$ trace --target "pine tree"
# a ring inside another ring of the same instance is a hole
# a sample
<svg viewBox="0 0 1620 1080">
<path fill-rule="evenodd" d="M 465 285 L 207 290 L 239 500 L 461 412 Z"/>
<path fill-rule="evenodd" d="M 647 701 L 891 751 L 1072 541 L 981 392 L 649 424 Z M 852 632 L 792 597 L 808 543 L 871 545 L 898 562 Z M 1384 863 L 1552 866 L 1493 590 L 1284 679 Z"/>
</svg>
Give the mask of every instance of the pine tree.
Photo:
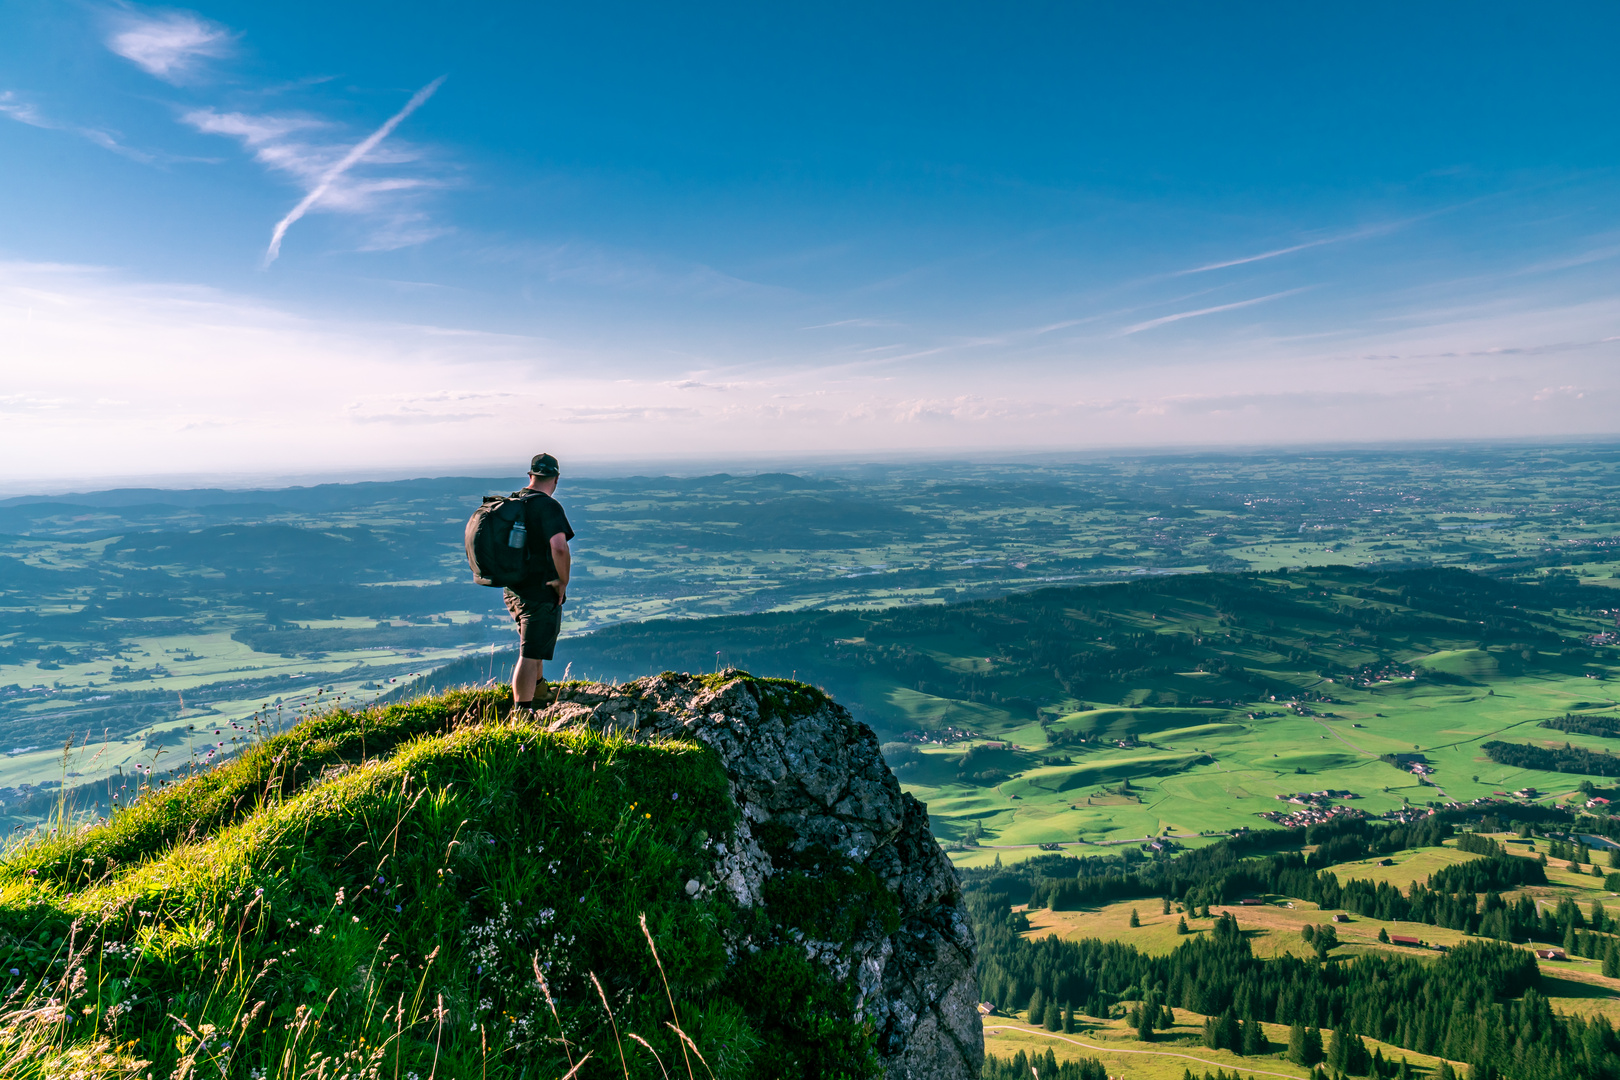
<svg viewBox="0 0 1620 1080">
<path fill-rule="evenodd" d="M 1563 943 L 1563 947 L 1566 954 L 1572 957 L 1578 955 L 1576 935 L 1573 922 L 1571 922 L 1566 930 Z"/>
<path fill-rule="evenodd" d="M 1301 1066 L 1307 1066 L 1313 1063 L 1308 1060 L 1306 1028 L 1301 1021 L 1296 1020 L 1292 1025 L 1290 1031 L 1288 1049 L 1286 1053 L 1287 1060 Z"/>
<path fill-rule="evenodd" d="M 1175 1023 L 1175 1018 L 1174 1013 L 1169 1005 L 1165 1005 L 1161 1009 L 1157 1025 L 1160 1030 L 1168 1030 L 1174 1027 Z"/>
<path fill-rule="evenodd" d="M 1335 1027 L 1331 1034 L 1326 1054 L 1326 1063 L 1335 1069 L 1342 1070 L 1346 1067 L 1348 1054 L 1342 1027 Z"/>
<path fill-rule="evenodd" d="M 1140 1015 L 1136 1029 L 1137 1038 L 1145 1043 L 1154 1041 L 1153 1016 L 1154 1011 L 1145 1007 L 1139 1010 Z"/>
<path fill-rule="evenodd" d="M 1386 928 L 1380 927 L 1378 935 L 1378 940 L 1382 943 L 1388 944 L 1390 942 L 1390 938 Z"/>
<path fill-rule="evenodd" d="M 1062 1032 L 1066 1034 L 1071 1034 L 1075 1032 L 1074 1011 L 1071 1003 L 1065 1003 L 1062 1019 Z"/>
<path fill-rule="evenodd" d="M 1133 928 L 1136 928 L 1141 926 L 1140 918 L 1137 909 L 1133 908 L 1131 912 L 1129 925 Z"/>
<path fill-rule="evenodd" d="M 1162 914 L 1167 915 L 1171 913 L 1171 902 L 1170 897 L 1167 895 L 1162 898 Z"/>
<path fill-rule="evenodd" d="M 1237 1053 L 1241 1053 L 1242 1047 L 1242 1036 L 1240 1027 L 1232 1008 L 1228 1007 L 1221 1016 L 1218 1023 L 1218 1047 Z"/>
<path fill-rule="evenodd" d="M 1414 1080 L 1409 1062 L 1403 1055 L 1397 1076 L 1399 1080 Z"/>
<path fill-rule="evenodd" d="M 1307 1064 L 1315 1064 L 1323 1060 L 1323 1046 L 1321 1032 L 1317 1026 L 1313 1025 L 1307 1029 L 1305 1037 L 1305 1049 L 1308 1060 Z"/>
<path fill-rule="evenodd" d="M 1038 1026 L 1043 1023 L 1045 1015 L 1045 999 L 1041 991 L 1038 987 L 1032 994 L 1028 1005 L 1027 1014 L 1028 1022 L 1033 1026 Z"/>
<path fill-rule="evenodd" d="M 1355 1075 L 1366 1075 L 1370 1070 L 1372 1062 L 1364 1041 L 1359 1035 L 1353 1035 L 1347 1040 L 1346 1071 Z"/>
<path fill-rule="evenodd" d="M 1442 1061 L 1436 1074 L 1437 1080 L 1457 1080 L 1455 1073 L 1447 1062 Z"/>
<path fill-rule="evenodd" d="M 1261 1024 L 1257 1019 L 1252 1017 L 1243 1024 L 1242 1044 L 1241 1053 L 1245 1056 L 1253 1056 L 1267 1053 L 1270 1047 Z"/>
<path fill-rule="evenodd" d="M 1184 915 L 1179 919 L 1176 931 L 1178 935 L 1188 935 L 1190 931 Z"/>
<path fill-rule="evenodd" d="M 1603 953 L 1602 974 L 1606 977 L 1615 977 L 1620 976 L 1620 951 L 1615 940 L 1611 938 L 1606 944 Z"/>
<path fill-rule="evenodd" d="M 1219 1049 L 1219 1030 L 1217 1020 L 1213 1017 L 1207 1017 L 1203 1026 L 1202 1043 L 1206 1048 Z"/>
<path fill-rule="evenodd" d="M 1047 1031 L 1058 1032 L 1062 1026 L 1062 1016 L 1061 1009 L 1055 1001 L 1049 1001 L 1044 1009 L 1043 1025 Z"/>
<path fill-rule="evenodd" d="M 1381 1048 L 1375 1048 L 1373 1054 L 1371 1066 L 1371 1075 L 1379 1078 L 1383 1078 L 1387 1071 L 1387 1066 L 1385 1061 L 1381 1052 Z"/>
</svg>

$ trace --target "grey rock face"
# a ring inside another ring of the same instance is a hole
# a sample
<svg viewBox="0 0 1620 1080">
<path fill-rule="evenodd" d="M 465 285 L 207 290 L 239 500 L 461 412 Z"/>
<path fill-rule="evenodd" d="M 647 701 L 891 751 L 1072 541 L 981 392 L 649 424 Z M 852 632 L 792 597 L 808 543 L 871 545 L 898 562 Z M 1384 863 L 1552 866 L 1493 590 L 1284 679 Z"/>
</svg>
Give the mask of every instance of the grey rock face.
<svg viewBox="0 0 1620 1080">
<path fill-rule="evenodd" d="M 765 905 L 765 884 L 779 871 L 767 846 L 779 857 L 824 849 L 869 870 L 891 895 L 899 911 L 898 928 L 889 933 L 869 919 L 864 935 L 852 941 L 802 941 L 808 955 L 837 978 L 855 983 L 859 1013 L 875 1025 L 879 1050 L 891 1080 L 977 1080 L 984 1056 L 975 966 L 976 946 L 953 868 L 929 832 L 926 807 L 905 793 L 882 759 L 877 737 L 845 709 L 809 688 L 729 672 L 717 679 L 665 674 L 618 686 L 567 686 L 540 716 L 559 727 L 579 723 L 643 738 L 683 738 L 703 743 L 718 753 L 742 818 L 732 842 L 716 846 L 712 888 L 723 888 L 741 906 Z M 707 886 L 694 880 L 685 885 L 694 896 Z"/>
</svg>

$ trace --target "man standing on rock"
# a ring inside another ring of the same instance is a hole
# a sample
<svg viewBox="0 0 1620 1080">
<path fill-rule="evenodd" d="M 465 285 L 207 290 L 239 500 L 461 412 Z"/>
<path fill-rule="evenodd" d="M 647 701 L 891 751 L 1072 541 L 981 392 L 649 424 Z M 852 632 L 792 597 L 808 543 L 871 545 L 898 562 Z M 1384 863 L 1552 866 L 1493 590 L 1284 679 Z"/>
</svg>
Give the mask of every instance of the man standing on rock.
<svg viewBox="0 0 1620 1080">
<path fill-rule="evenodd" d="M 531 459 L 528 485 L 512 495 L 523 500 L 530 556 L 530 573 L 515 586 L 504 589 L 505 604 L 517 625 L 520 640 L 519 657 L 511 683 L 516 708 L 532 708 L 538 691 L 544 688 L 543 662 L 552 659 L 561 624 L 561 607 L 566 600 L 571 563 L 568 541 L 575 535 L 560 504 L 553 497 L 560 474 L 557 458 L 542 452 Z"/>
</svg>

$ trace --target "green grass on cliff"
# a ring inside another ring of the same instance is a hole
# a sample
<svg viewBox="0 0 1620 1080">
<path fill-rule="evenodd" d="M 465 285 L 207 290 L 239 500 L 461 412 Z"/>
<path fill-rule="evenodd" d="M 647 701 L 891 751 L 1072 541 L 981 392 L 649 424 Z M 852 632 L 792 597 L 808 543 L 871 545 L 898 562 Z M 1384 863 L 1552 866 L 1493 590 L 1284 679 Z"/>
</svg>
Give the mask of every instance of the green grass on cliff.
<svg viewBox="0 0 1620 1080">
<path fill-rule="evenodd" d="M 870 1034 L 851 1022 L 849 994 L 809 965 L 785 928 L 725 901 L 706 875 L 713 844 L 729 838 L 736 815 L 718 759 L 696 743 L 637 744 L 579 729 L 554 732 L 505 716 L 505 691 L 460 692 L 367 712 L 335 711 L 308 721 L 213 770 L 149 794 L 102 825 L 25 841 L 0 862 L 0 1075 L 21 1080 L 50 1077 L 416 1078 L 534 1077 L 708 1077 L 861 1076 L 871 1074 Z M 744 933 L 764 947 L 727 950 Z"/>
</svg>

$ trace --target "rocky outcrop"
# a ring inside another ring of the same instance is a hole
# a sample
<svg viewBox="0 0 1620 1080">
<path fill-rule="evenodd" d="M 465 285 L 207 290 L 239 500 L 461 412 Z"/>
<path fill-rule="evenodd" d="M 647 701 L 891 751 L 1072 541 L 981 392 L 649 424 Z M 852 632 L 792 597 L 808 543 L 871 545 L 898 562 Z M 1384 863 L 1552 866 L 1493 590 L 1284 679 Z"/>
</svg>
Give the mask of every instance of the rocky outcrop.
<svg viewBox="0 0 1620 1080">
<path fill-rule="evenodd" d="M 812 959 L 840 980 L 855 984 L 857 1010 L 876 1027 L 878 1049 L 891 1080 L 977 1080 L 984 1055 L 975 966 L 975 943 L 953 868 L 929 832 L 926 807 L 902 790 L 883 760 L 875 733 L 822 693 L 801 684 L 728 672 L 718 676 L 661 675 L 618 686 L 566 685 L 540 716 L 558 727 L 579 723 L 640 738 L 689 738 L 714 749 L 724 766 L 741 819 L 733 836 L 714 842 L 715 859 L 710 880 L 686 882 L 688 893 L 720 889 L 742 907 L 770 909 L 771 883 L 793 873 L 838 871 L 874 890 L 871 907 L 885 916 L 861 920 L 849 940 L 824 940 L 790 929 Z"/>
</svg>

